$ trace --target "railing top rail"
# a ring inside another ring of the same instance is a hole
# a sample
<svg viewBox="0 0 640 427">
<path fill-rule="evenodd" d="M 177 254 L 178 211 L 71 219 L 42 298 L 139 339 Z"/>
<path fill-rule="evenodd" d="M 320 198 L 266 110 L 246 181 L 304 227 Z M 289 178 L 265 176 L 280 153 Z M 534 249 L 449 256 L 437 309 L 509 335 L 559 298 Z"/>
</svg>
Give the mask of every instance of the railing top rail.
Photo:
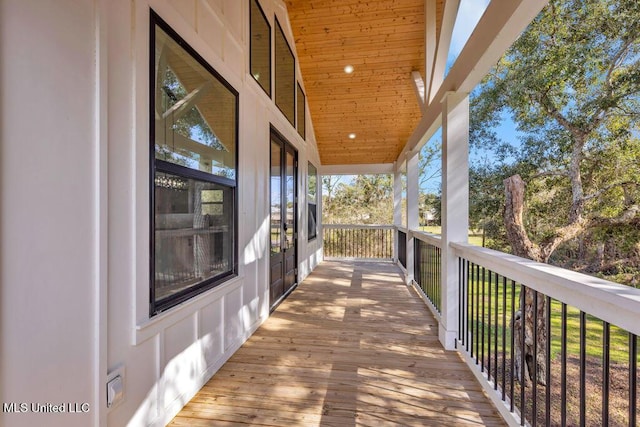
<svg viewBox="0 0 640 427">
<path fill-rule="evenodd" d="M 396 228 L 392 225 L 386 225 L 364 224 L 322 224 L 323 228 L 328 229 L 386 229 L 393 229 Z"/>
<path fill-rule="evenodd" d="M 640 290 L 632 287 L 623 285 L 588 275 L 489 249 L 462 243 L 450 243 L 456 255 L 487 268 L 492 271 L 567 304 L 575 307 L 586 313 L 596 316 L 600 319 L 623 328 L 635 334 L 640 336 Z"/>
<path fill-rule="evenodd" d="M 441 236 L 434 234 L 418 230 L 411 230 L 411 235 L 416 238 L 428 244 L 441 248 L 442 244 Z"/>
</svg>

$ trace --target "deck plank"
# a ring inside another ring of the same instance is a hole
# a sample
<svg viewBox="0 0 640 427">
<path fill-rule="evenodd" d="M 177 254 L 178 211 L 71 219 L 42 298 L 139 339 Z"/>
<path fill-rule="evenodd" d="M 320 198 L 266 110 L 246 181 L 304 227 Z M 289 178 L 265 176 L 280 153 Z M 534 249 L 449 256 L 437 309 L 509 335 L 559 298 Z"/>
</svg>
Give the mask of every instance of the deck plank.
<svg viewBox="0 0 640 427">
<path fill-rule="evenodd" d="M 273 426 L 456 426 L 460 425 L 501 426 L 505 424 L 457 353 L 444 351 L 437 338 L 438 324 L 424 304 L 402 281 L 399 270 L 390 263 L 369 263 L 328 261 L 318 267 L 231 358 L 173 420 L 171 426 L 215 426 L 238 425 Z"/>
</svg>

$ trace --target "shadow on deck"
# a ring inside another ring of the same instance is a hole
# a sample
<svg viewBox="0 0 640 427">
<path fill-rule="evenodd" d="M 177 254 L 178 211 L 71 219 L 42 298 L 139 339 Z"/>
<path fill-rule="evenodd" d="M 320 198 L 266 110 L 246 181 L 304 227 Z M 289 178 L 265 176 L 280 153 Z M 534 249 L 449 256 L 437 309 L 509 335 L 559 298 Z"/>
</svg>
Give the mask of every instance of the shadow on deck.
<svg viewBox="0 0 640 427">
<path fill-rule="evenodd" d="M 403 283 L 400 271 L 392 263 L 365 263 L 329 261 L 320 265 L 216 374 L 172 422 L 173 426 L 200 425 L 338 426 L 505 425 L 467 367 L 455 352 L 445 352 L 437 339 L 438 327 L 434 318 L 417 295 Z"/>
</svg>

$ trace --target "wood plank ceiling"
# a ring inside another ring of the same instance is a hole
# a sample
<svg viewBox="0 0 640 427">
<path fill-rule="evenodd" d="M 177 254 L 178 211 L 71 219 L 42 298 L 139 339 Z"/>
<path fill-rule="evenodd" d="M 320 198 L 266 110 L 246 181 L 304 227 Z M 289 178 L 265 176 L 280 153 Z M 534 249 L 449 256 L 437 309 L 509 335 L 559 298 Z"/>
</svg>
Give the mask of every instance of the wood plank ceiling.
<svg viewBox="0 0 640 427">
<path fill-rule="evenodd" d="M 419 121 L 421 114 L 414 88 L 411 72 L 416 70 L 425 76 L 425 0 L 286 0 L 308 102 L 322 164 L 327 165 L 374 164 L 394 162 Z M 436 21 L 439 28 L 443 0 L 438 0 Z M 349 75 L 343 69 L 349 64 L 355 70 Z M 355 139 L 348 138 L 353 132 Z"/>
</svg>

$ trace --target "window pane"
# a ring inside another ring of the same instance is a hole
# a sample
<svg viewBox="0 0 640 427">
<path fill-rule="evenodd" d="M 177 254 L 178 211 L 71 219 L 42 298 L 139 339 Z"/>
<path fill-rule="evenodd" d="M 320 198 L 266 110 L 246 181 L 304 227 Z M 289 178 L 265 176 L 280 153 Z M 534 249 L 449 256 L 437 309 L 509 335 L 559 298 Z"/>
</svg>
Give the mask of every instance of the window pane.
<svg viewBox="0 0 640 427">
<path fill-rule="evenodd" d="M 160 28 L 156 26 L 155 35 L 155 89 L 154 94 L 155 126 L 155 158 L 220 176 L 235 179 L 237 135 L 237 97 L 235 93 Z"/>
<path fill-rule="evenodd" d="M 294 125 L 295 111 L 294 103 L 295 93 L 295 64 L 293 54 L 288 44 L 280 24 L 276 21 L 275 48 L 275 98 L 276 104 L 293 126 Z"/>
<path fill-rule="evenodd" d="M 303 91 L 299 84 L 297 86 L 297 123 L 298 133 L 305 139 L 305 96 Z"/>
<path fill-rule="evenodd" d="M 271 181 L 270 185 L 271 191 L 271 249 L 271 254 L 280 253 L 281 251 L 281 241 L 282 237 L 281 232 L 282 199 L 281 184 L 281 148 L 279 144 L 272 142 L 271 145 Z"/>
<path fill-rule="evenodd" d="M 308 166 L 308 198 L 310 201 L 315 203 L 316 199 L 317 191 L 317 169 L 313 164 L 309 163 Z"/>
<path fill-rule="evenodd" d="M 295 186 L 294 163 L 294 157 L 292 153 L 286 151 L 286 170 L 285 193 L 286 210 L 285 231 L 285 244 L 287 249 L 294 247 L 295 213 Z"/>
<path fill-rule="evenodd" d="M 157 172 L 155 181 L 155 302 L 160 301 L 194 285 L 233 271 L 233 217 L 234 197 L 233 188 L 207 182 L 185 178 L 167 173 Z"/>
<path fill-rule="evenodd" d="M 317 204 L 309 202 L 308 205 L 308 239 L 311 240 L 317 236 Z"/>
<path fill-rule="evenodd" d="M 308 162 L 308 234 L 308 239 L 310 240 L 316 237 L 317 233 L 317 168 L 312 164 Z"/>
<path fill-rule="evenodd" d="M 251 73 L 255 80 L 259 83 L 269 96 L 271 95 L 271 48 L 270 26 L 258 3 L 258 0 L 251 0 L 251 7 Z"/>
</svg>

